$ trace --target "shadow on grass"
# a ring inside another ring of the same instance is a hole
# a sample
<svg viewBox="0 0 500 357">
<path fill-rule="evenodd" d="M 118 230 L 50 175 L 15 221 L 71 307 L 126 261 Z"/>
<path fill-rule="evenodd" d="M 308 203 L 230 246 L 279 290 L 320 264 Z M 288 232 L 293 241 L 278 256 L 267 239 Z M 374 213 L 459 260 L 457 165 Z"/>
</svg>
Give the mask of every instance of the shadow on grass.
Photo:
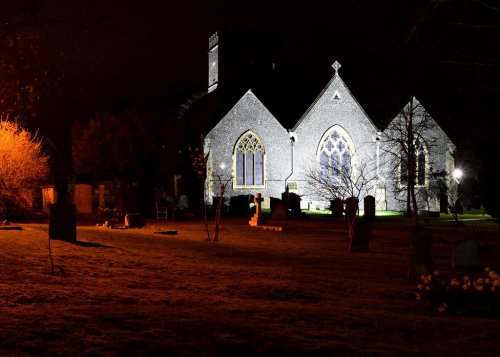
<svg viewBox="0 0 500 357">
<path fill-rule="evenodd" d="M 80 241 L 69 241 L 58 239 L 51 239 L 61 241 L 78 246 L 84 247 L 95 248 L 117 248 L 113 246 L 102 245 L 104 244 L 90 242 Z"/>
</svg>

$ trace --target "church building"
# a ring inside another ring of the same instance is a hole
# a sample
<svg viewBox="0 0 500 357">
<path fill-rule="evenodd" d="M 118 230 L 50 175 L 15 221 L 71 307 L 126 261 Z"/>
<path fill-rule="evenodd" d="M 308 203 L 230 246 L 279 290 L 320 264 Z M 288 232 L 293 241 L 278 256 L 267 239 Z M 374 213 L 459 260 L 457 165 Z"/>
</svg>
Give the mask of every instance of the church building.
<svg viewBox="0 0 500 357">
<path fill-rule="evenodd" d="M 232 106 L 205 137 L 204 151 L 208 158 L 207 167 L 207 185 L 209 202 L 220 193 L 221 184 L 224 184 L 226 197 L 260 193 L 264 199 L 263 208 L 270 198 L 281 198 L 285 191 L 301 196 L 301 209 L 321 210 L 329 208 L 332 197 L 316 195 L 317 189 L 313 183 L 315 175 L 320 179 L 327 176 L 339 185 L 346 184 L 339 177 L 346 177 L 356 183 L 363 174 L 363 187 L 358 192 L 361 208 L 364 196 L 369 195 L 375 197 L 377 210 L 403 210 L 406 204 L 405 183 L 403 174 L 405 165 L 404 150 L 399 149 L 395 157 L 392 151 L 394 130 L 402 123 L 408 110 L 416 126 L 424 120 L 431 125 L 416 133 L 414 149 L 417 160 L 414 164 L 419 206 L 420 210 L 439 211 L 443 203 L 435 192 L 436 176 L 432 173 L 443 172 L 449 173 L 444 180 L 449 184 L 450 180 L 449 174 L 454 169 L 454 144 L 414 97 L 386 128 L 378 128 L 358 102 L 340 76 L 341 66 L 336 60 L 332 66 L 332 77 L 293 127 L 284 127 L 280 119 L 275 117 L 265 105 L 250 88 Z M 208 78 L 209 92 L 217 91 L 220 84 L 219 39 L 216 33 L 209 40 L 209 71 Z"/>
</svg>

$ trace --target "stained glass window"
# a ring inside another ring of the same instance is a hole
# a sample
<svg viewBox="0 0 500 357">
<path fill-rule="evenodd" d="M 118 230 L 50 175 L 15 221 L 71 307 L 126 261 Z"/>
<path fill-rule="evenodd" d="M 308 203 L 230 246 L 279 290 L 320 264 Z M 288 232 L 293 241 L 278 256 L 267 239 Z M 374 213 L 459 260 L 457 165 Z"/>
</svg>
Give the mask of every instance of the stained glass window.
<svg viewBox="0 0 500 357">
<path fill-rule="evenodd" d="M 321 144 L 320 154 L 319 158 L 321 181 L 330 181 L 336 184 L 341 184 L 351 177 L 351 162 L 353 154 L 348 144 L 349 140 L 346 134 L 335 129 L 329 134 L 328 134 Z"/>
</svg>

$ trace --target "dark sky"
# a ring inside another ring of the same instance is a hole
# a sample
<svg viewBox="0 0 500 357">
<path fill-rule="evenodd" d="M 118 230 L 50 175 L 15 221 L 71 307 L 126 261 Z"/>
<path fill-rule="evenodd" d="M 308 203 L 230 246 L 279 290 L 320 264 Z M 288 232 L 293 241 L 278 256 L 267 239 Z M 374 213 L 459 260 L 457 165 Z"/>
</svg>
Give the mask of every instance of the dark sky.
<svg viewBox="0 0 500 357">
<path fill-rule="evenodd" d="M 43 15 L 61 22 L 61 27 L 47 31 L 42 39 L 44 60 L 51 61 L 64 72 L 64 84 L 61 91 L 43 100 L 38 123 L 53 127 L 65 122 L 67 127 L 76 119 L 90 116 L 97 111 L 115 109 L 123 104 L 145 103 L 154 99 L 175 100 L 207 86 L 207 38 L 215 31 L 238 28 L 272 33 L 279 37 L 280 66 L 286 67 L 287 89 L 290 97 L 301 98 L 273 111 L 280 120 L 280 114 L 299 118 L 334 73 L 330 65 L 337 59 L 342 65 L 340 73 L 348 86 L 372 119 L 381 123 L 392 117 L 404 104 L 410 94 L 415 94 L 456 142 L 467 127 L 466 123 L 472 118 L 477 124 L 473 135 L 480 136 L 483 126 L 497 128 L 500 70 L 500 10 L 493 1 L 463 0 L 405 1 L 369 0 L 288 2 L 282 1 L 185 1 L 177 3 L 155 0 L 47 0 Z"/>
</svg>

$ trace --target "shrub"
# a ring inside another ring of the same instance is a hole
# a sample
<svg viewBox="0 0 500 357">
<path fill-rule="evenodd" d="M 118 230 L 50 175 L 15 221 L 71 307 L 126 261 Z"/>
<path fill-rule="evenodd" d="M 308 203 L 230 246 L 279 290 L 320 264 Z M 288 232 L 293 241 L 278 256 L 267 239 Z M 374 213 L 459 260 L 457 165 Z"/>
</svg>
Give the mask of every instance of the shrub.
<svg viewBox="0 0 500 357">
<path fill-rule="evenodd" d="M 41 141 L 37 136 L 24 129 L 18 123 L 3 120 L 0 113 L 0 216 L 9 216 L 15 211 L 21 209 L 28 204 L 25 197 L 22 193 L 24 189 L 29 189 L 36 186 L 42 180 L 47 177 L 48 171 L 48 156 L 43 152 Z"/>
<path fill-rule="evenodd" d="M 485 268 L 485 275 L 474 280 L 467 276 L 460 278 L 453 278 L 448 281 L 440 277 L 438 272 L 421 276 L 421 282 L 417 285 L 416 300 L 428 302 L 433 310 L 441 313 L 483 315 L 498 314 L 500 311 L 500 275 L 489 268 Z"/>
</svg>

